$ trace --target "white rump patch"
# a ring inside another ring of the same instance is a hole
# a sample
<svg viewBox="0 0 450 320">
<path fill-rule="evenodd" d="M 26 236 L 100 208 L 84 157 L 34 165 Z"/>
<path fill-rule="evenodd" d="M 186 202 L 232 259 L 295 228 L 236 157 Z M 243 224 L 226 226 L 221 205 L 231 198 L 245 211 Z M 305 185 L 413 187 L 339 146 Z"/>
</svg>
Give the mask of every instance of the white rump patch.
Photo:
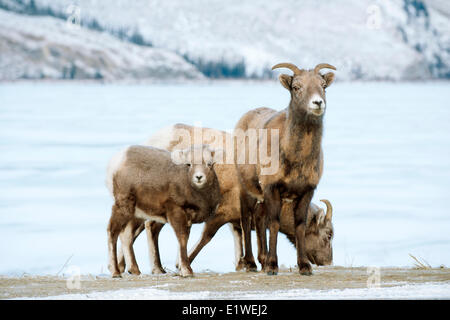
<svg viewBox="0 0 450 320">
<path fill-rule="evenodd" d="M 174 139 L 176 130 L 174 125 L 166 127 L 158 131 L 153 135 L 145 142 L 142 145 L 155 147 L 156 148 L 167 150 Z"/>
<path fill-rule="evenodd" d="M 116 154 L 112 157 L 108 164 L 106 176 L 106 186 L 110 192 L 111 195 L 113 195 L 113 179 L 114 175 L 126 160 L 126 153 L 128 149 L 127 147 Z"/>
<path fill-rule="evenodd" d="M 164 218 L 160 216 L 153 216 L 147 213 L 140 209 L 136 206 L 135 208 L 135 212 L 134 214 L 136 218 L 140 218 L 140 219 L 158 222 L 163 224 L 167 223 L 167 220 Z"/>
</svg>

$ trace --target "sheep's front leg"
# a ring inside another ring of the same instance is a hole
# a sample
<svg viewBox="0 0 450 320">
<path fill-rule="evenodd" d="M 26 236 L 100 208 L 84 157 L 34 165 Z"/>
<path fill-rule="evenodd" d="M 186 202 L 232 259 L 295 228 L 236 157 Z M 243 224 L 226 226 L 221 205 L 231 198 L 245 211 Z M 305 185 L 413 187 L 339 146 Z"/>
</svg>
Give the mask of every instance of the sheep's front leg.
<svg viewBox="0 0 450 320">
<path fill-rule="evenodd" d="M 261 265 L 261 270 L 264 271 L 266 270 L 267 246 L 266 231 L 267 226 L 266 225 L 266 217 L 264 214 L 264 203 L 257 203 L 255 207 L 254 217 L 255 221 L 255 226 L 257 238 L 258 260 Z"/>
<path fill-rule="evenodd" d="M 162 266 L 160 258 L 158 239 L 159 239 L 159 234 L 161 230 L 164 226 L 164 224 L 158 222 L 152 221 L 145 221 L 145 227 L 147 236 L 148 246 L 149 251 L 150 265 L 152 269 L 152 274 L 162 274 L 166 273 Z"/>
<path fill-rule="evenodd" d="M 306 252 L 305 234 L 306 230 L 306 225 L 308 210 L 311 201 L 315 190 L 309 190 L 302 195 L 298 202 L 294 212 L 295 226 L 296 243 L 297 255 L 297 261 L 299 269 L 299 273 L 302 275 L 312 275 L 312 268 L 307 257 Z"/>
<path fill-rule="evenodd" d="M 266 270 L 268 275 L 276 275 L 278 272 L 277 245 L 277 238 L 280 225 L 279 219 L 280 215 L 281 207 L 281 200 L 279 192 L 276 188 L 269 187 L 264 194 L 264 201 L 266 213 L 268 219 L 269 235 L 269 250 L 266 261 Z"/>
<path fill-rule="evenodd" d="M 241 227 L 243 235 L 244 247 L 245 252 L 242 258 L 239 263 L 248 271 L 257 271 L 257 268 L 253 254 L 251 242 L 252 213 L 249 207 L 249 204 L 247 200 L 245 195 L 241 195 L 240 207 L 241 211 Z"/>
<path fill-rule="evenodd" d="M 179 259 L 180 273 L 182 277 L 188 277 L 193 276 L 193 272 L 190 265 L 187 253 L 187 244 L 189 236 L 190 230 L 190 226 L 188 223 L 187 217 L 185 211 L 178 207 L 175 207 L 167 211 L 168 220 L 174 230 L 179 243 Z"/>
</svg>

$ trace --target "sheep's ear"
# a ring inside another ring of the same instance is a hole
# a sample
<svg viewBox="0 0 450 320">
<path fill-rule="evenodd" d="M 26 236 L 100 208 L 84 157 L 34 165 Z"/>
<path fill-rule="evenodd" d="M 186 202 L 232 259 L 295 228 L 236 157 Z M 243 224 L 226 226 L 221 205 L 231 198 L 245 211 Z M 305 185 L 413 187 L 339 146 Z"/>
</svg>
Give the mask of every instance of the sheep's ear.
<svg viewBox="0 0 450 320">
<path fill-rule="evenodd" d="M 329 87 L 331 85 L 335 78 L 335 74 L 331 72 L 329 72 L 324 75 L 322 75 L 323 79 L 325 80 L 326 86 L 327 87 Z"/>
<path fill-rule="evenodd" d="M 211 151 L 212 164 L 219 163 L 219 164 L 223 164 L 225 162 L 223 161 L 224 155 L 224 150 L 219 148 Z"/>
<path fill-rule="evenodd" d="M 313 213 L 310 211 L 309 210 L 308 215 L 311 215 L 307 221 L 307 227 L 310 228 L 318 227 L 319 225 L 323 224 L 323 223 L 325 219 L 325 214 L 323 209 L 321 209 L 315 213 Z"/>
<path fill-rule="evenodd" d="M 317 218 L 317 225 L 319 225 L 323 224 L 323 223 L 325 220 L 325 214 L 323 210 L 321 210 L 318 215 Z"/>
<path fill-rule="evenodd" d="M 281 74 L 280 76 L 279 74 L 279 80 L 282 85 L 288 90 L 290 91 L 291 89 L 291 85 L 293 77 L 289 75 L 285 74 Z"/>
<path fill-rule="evenodd" d="M 186 164 L 190 163 L 190 159 L 188 159 L 189 152 L 188 151 L 190 150 L 183 150 L 177 149 L 179 150 L 174 150 L 171 152 L 171 156 L 172 160 L 175 164 Z"/>
<path fill-rule="evenodd" d="M 310 216 L 308 220 L 307 218 L 307 227 L 309 228 L 314 226 L 317 225 L 317 216 L 316 214 L 312 214 L 310 210 L 309 214 Z"/>
</svg>

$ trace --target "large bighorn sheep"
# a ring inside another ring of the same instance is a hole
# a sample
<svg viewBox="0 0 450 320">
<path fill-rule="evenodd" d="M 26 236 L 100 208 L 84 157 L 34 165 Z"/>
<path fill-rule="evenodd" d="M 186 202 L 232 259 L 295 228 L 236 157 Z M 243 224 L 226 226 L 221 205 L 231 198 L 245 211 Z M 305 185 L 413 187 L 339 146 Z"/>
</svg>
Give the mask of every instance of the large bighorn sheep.
<svg viewBox="0 0 450 320">
<path fill-rule="evenodd" d="M 291 93 L 291 99 L 288 107 L 280 112 L 267 108 L 260 108 L 252 110 L 243 115 L 235 127 L 235 131 L 246 132 L 250 129 L 268 129 L 268 135 L 257 137 L 259 146 L 266 146 L 269 151 L 272 147 L 272 140 L 267 137 L 279 132 L 279 147 L 280 161 L 279 170 L 274 174 L 260 174 L 265 165 L 259 161 L 255 164 L 236 164 L 241 184 L 247 193 L 257 199 L 259 203 L 254 213 L 256 227 L 258 235 L 258 246 L 265 247 L 267 225 L 270 233 L 268 255 L 262 254 L 258 258 L 269 274 L 278 274 L 278 265 L 276 248 L 277 244 L 277 235 L 280 228 L 280 215 L 283 199 L 292 201 L 294 210 L 294 221 L 298 268 L 301 275 L 312 275 L 312 269 L 307 256 L 305 236 L 308 209 L 315 190 L 322 174 L 323 162 L 322 145 L 323 119 L 326 105 L 325 90 L 334 81 L 334 74 L 330 72 L 323 75 L 320 70 L 326 68 L 336 70 L 333 66 L 326 64 L 320 64 L 311 70 L 303 70 L 290 63 L 276 64 L 272 69 L 281 68 L 288 68 L 294 72 L 293 76 L 283 74 L 279 76 L 280 83 Z M 249 214 L 243 210 L 243 220 L 248 221 Z M 243 227 L 248 228 L 248 223 L 243 223 Z M 250 238 L 245 238 L 246 242 L 251 242 Z M 248 150 L 248 140 L 246 144 Z"/>
<path fill-rule="evenodd" d="M 187 243 L 191 224 L 203 222 L 213 214 L 220 200 L 220 192 L 218 180 L 213 167 L 214 152 L 204 145 L 190 147 L 184 151 L 180 151 L 176 163 L 168 151 L 145 146 L 131 146 L 113 158 L 108 169 L 109 188 L 113 193 L 115 202 L 112 208 L 112 213 L 108 226 L 109 268 L 113 277 L 120 277 L 116 247 L 118 235 L 126 227 L 135 225 L 147 220 L 157 221 L 159 224 L 170 223 L 174 230 L 179 243 L 180 272 L 182 276 L 192 276 L 192 271 L 187 254 Z M 139 273 L 136 262 L 131 242 L 127 241 L 122 247 L 127 263 L 135 273 Z M 151 248 L 158 254 L 156 233 L 156 247 Z M 157 257 L 159 262 L 159 253 Z"/>
<path fill-rule="evenodd" d="M 256 270 L 256 266 L 244 265 L 242 243 L 242 231 L 240 223 L 241 217 L 241 196 L 246 197 L 247 201 L 251 201 L 250 207 L 254 207 L 255 201 L 242 192 L 238 179 L 235 164 L 222 163 L 219 158 L 214 168 L 219 182 L 222 197 L 215 214 L 205 222 L 201 238 L 190 252 L 189 257 L 190 264 L 202 249 L 213 237 L 220 227 L 227 223 L 230 223 L 234 238 L 235 245 L 236 271 L 245 268 Z M 207 128 L 200 128 L 182 124 L 178 124 L 164 129 L 154 134 L 145 144 L 172 151 L 179 148 L 184 149 L 194 143 L 194 139 L 197 129 L 200 134 L 201 143 L 208 144 L 215 149 L 222 149 L 226 144 L 226 138 L 230 138 L 229 134 L 223 131 Z M 329 202 L 325 200 L 327 207 L 327 212 L 311 203 L 306 237 L 307 247 L 307 254 L 311 261 L 318 265 L 330 264 L 332 260 L 331 236 L 333 232 L 331 220 L 332 208 Z M 156 222 L 147 222 L 146 226 L 149 245 L 149 251 L 152 268 L 152 273 L 164 273 L 160 263 L 154 242 L 163 225 Z M 285 234 L 295 246 L 295 234 L 293 224 L 294 216 L 291 203 L 284 203 L 281 218 L 280 231 Z M 130 246 L 144 229 L 144 222 L 140 221 L 131 221 L 121 234 L 122 245 Z M 125 258 L 119 251 L 119 268 L 121 272 L 125 272 Z M 129 272 L 133 273 L 137 272 L 132 267 Z"/>
</svg>

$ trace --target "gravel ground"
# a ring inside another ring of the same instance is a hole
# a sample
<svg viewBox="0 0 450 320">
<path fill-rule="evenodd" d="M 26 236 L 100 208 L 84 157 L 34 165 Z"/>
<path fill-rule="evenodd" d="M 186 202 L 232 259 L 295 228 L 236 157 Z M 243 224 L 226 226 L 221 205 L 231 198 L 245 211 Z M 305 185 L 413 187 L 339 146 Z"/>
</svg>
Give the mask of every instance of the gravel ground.
<svg viewBox="0 0 450 320">
<path fill-rule="evenodd" d="M 36 276 L 24 275 L 20 277 L 14 277 L 0 276 L 0 299 L 30 298 L 43 298 L 71 294 L 69 295 L 86 294 L 87 299 L 89 293 L 108 292 L 125 289 L 158 289 L 153 292 L 164 292 L 164 298 L 187 296 L 182 294 L 192 294 L 192 298 L 196 299 L 196 293 L 209 292 L 206 298 L 239 297 L 239 293 L 252 296 L 252 292 L 266 295 L 272 292 L 305 289 L 316 291 L 330 290 L 363 289 L 367 288 L 369 284 L 376 283 L 376 272 L 371 272 L 368 268 L 321 267 L 315 269 L 313 276 L 300 276 L 295 269 L 282 269 L 277 276 L 269 276 L 261 272 L 253 273 L 240 272 L 224 273 L 207 272 L 197 273 L 191 278 L 182 278 L 174 273 L 168 273 L 164 275 L 149 275 L 133 276 L 125 274 L 120 279 L 113 279 L 106 275 L 82 275 L 79 279 L 79 286 L 67 276 Z M 396 268 L 379 268 L 379 287 L 384 288 L 431 283 L 435 285 L 444 284 L 448 286 L 450 282 L 450 268 L 430 269 Z M 442 297 L 448 296 L 450 293 L 446 292 Z"/>
</svg>

